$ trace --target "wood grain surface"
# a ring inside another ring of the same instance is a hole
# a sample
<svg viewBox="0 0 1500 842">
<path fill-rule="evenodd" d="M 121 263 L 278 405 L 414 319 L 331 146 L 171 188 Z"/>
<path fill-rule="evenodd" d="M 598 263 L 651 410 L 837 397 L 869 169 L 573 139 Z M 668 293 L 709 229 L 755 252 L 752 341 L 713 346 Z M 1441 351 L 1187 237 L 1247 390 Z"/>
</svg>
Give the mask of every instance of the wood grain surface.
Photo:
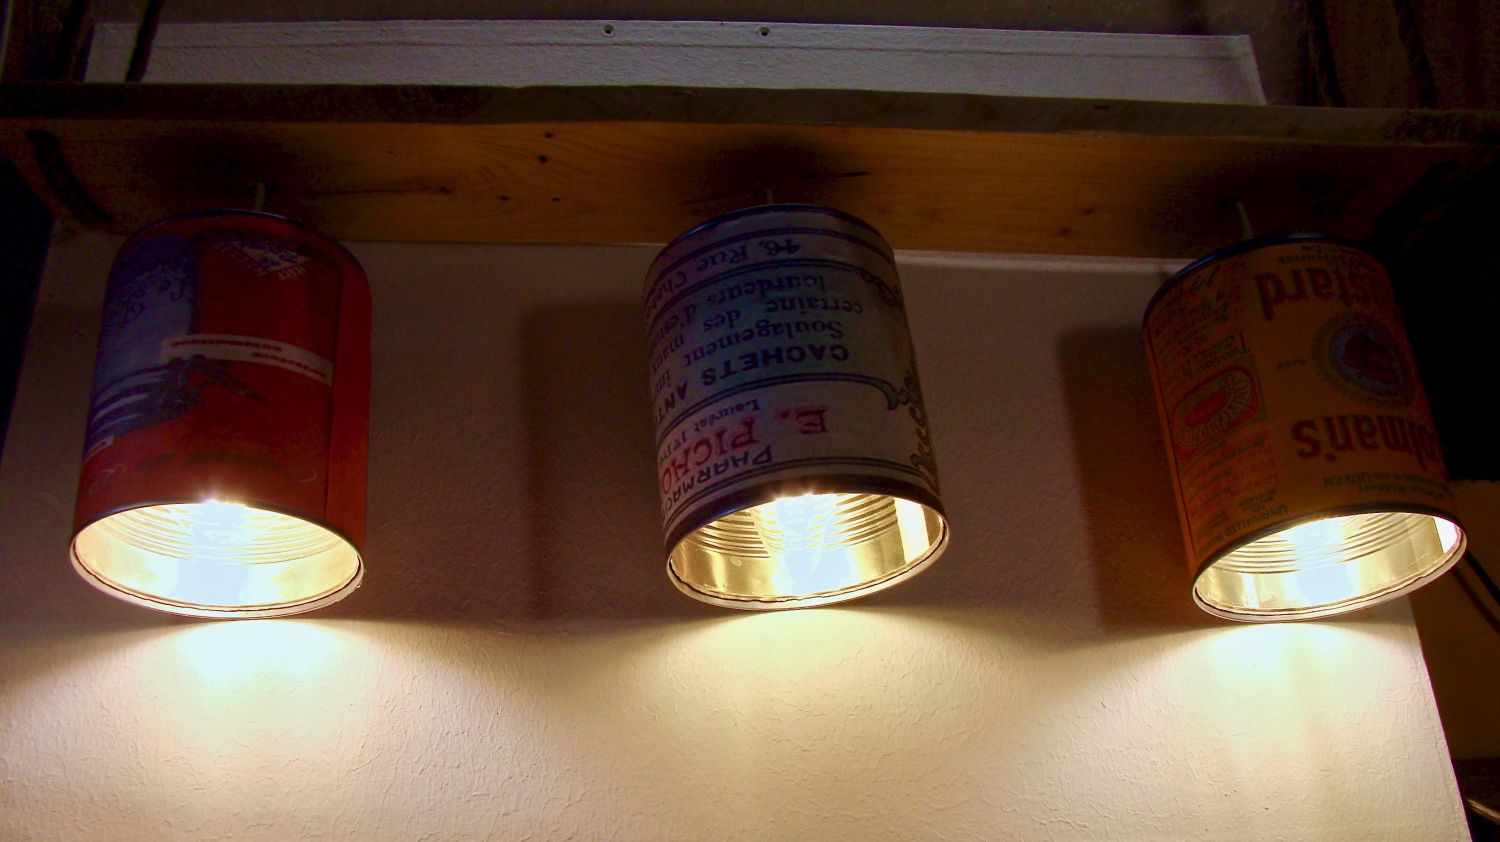
<svg viewBox="0 0 1500 842">
<path fill-rule="evenodd" d="M 267 185 L 267 207 L 349 240 L 536 243 L 660 243 L 711 215 L 766 200 L 822 202 L 868 219 L 899 249 L 1191 257 L 1240 238 L 1237 198 L 1260 230 L 1311 230 L 1362 238 L 1413 188 L 1459 177 L 1491 163 L 1500 134 L 1500 113 L 1296 108 L 867 92 L 632 88 L 474 88 L 391 86 L 83 85 L 74 83 L 0 86 L 0 146 L 54 210 L 94 229 L 124 233 L 173 212 L 249 205 L 258 181 Z"/>
</svg>

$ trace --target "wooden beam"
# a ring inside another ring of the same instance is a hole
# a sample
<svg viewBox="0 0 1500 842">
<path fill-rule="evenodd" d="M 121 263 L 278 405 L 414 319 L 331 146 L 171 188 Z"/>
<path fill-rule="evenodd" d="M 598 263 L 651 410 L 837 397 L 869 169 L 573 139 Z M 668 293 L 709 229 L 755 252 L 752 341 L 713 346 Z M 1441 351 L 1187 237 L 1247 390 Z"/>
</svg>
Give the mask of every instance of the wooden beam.
<svg viewBox="0 0 1500 842">
<path fill-rule="evenodd" d="M 1500 113 L 1341 110 L 868 92 L 628 88 L 468 88 L 404 86 L 42 85 L 0 87 L 0 144 L 50 204 L 101 230 L 125 232 L 172 212 L 247 204 L 258 180 L 268 185 L 268 206 L 347 239 L 467 242 L 562 243 L 663 242 L 707 216 L 762 200 L 768 186 L 778 200 L 823 202 L 864 217 L 904 248 L 1190 257 L 1238 238 L 1239 225 L 1230 203 L 1240 198 L 1261 229 L 1307 229 L 1364 238 L 1383 212 L 1420 181 L 1480 167 L 1494 157 Z"/>
</svg>

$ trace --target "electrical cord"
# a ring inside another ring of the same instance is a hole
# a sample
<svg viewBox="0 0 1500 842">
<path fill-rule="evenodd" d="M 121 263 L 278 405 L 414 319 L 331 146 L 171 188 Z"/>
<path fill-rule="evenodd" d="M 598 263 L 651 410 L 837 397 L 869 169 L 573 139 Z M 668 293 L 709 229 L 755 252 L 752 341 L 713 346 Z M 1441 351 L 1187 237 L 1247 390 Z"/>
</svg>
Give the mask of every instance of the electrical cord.
<svg viewBox="0 0 1500 842">
<path fill-rule="evenodd" d="M 1464 559 L 1495 603 L 1500 606 L 1500 587 L 1490 576 L 1471 552 L 1465 552 Z"/>
<path fill-rule="evenodd" d="M 1460 588 L 1475 608 L 1496 632 L 1500 634 L 1500 619 L 1495 612 L 1471 586 L 1466 577 L 1454 576 Z M 1466 551 L 1463 558 L 1469 570 L 1479 582 L 1494 603 L 1500 606 L 1500 588 L 1472 553 Z"/>
<path fill-rule="evenodd" d="M 93 33 L 92 13 L 94 4 L 92 0 L 73 0 L 68 5 L 56 43 L 49 75 L 49 79 L 71 81 L 80 79 L 80 68 L 87 44 Z"/>
<path fill-rule="evenodd" d="M 162 13 L 166 0 L 148 0 L 138 32 L 127 70 L 125 82 L 139 82 L 144 78 Z"/>
</svg>

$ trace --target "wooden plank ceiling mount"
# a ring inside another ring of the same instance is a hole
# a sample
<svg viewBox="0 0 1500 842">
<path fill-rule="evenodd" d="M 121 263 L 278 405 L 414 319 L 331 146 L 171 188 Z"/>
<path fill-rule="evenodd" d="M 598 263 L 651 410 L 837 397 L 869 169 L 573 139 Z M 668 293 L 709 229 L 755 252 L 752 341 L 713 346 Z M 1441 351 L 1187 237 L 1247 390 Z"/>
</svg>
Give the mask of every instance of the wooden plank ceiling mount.
<svg viewBox="0 0 1500 842">
<path fill-rule="evenodd" d="M 1362 238 L 1411 190 L 1490 164 L 1500 132 L 1498 113 L 1269 107 L 842 91 L 644 88 L 489 88 L 390 86 L 129 85 L 29 83 L 0 87 L 0 146 L 54 210 L 92 229 L 124 233 L 171 213 L 250 204 L 257 181 L 267 185 L 267 207 L 349 240 L 523 243 L 661 243 L 710 215 L 766 200 L 819 202 L 865 217 L 900 248 L 1101 255 L 1194 256 L 1240 238 L 1237 198 L 1261 230 L 1311 230 Z"/>
</svg>

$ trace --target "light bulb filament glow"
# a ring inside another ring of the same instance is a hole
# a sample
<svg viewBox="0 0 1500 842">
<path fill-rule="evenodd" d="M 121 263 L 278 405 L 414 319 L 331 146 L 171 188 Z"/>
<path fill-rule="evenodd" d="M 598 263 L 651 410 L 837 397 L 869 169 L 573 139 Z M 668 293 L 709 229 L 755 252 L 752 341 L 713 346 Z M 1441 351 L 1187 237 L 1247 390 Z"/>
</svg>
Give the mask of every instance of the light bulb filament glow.
<svg viewBox="0 0 1500 842">
<path fill-rule="evenodd" d="M 301 518 L 236 502 L 211 499 L 196 503 L 161 504 L 123 511 L 88 525 L 74 540 L 74 560 L 79 569 L 99 585 L 146 604 L 179 613 L 213 616 L 264 616 L 287 612 L 283 607 L 313 605 L 351 590 L 358 584 L 361 566 L 357 551 L 339 535 Z"/>
<path fill-rule="evenodd" d="M 840 494 L 806 494 L 777 500 L 753 508 L 750 514 L 774 568 L 772 584 L 786 591 L 814 592 L 842 586 L 850 571 L 836 569 L 839 546 L 833 528 Z"/>
</svg>

